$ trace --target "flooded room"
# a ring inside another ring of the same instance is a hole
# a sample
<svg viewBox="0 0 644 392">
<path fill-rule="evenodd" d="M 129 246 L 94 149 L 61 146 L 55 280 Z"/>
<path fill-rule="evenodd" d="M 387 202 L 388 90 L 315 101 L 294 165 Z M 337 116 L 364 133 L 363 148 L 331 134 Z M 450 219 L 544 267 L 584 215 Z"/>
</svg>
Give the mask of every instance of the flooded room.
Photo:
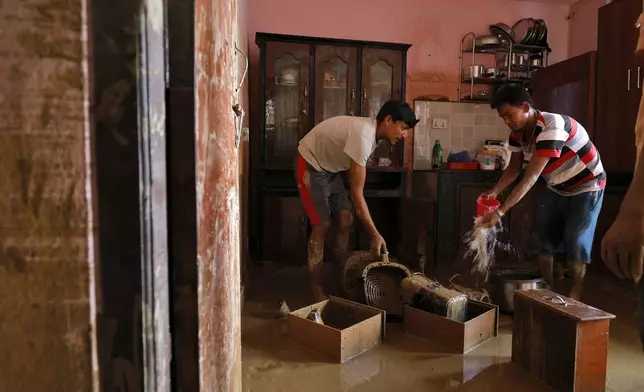
<svg viewBox="0 0 644 392">
<path fill-rule="evenodd" d="M 642 0 L 399 0 L 315 1 L 269 0 L 0 0 L 0 137 L 3 202 L 0 206 L 0 392 L 387 392 L 395 390 L 473 392 L 644 392 L 644 202 L 644 73 L 644 6 Z"/>
</svg>

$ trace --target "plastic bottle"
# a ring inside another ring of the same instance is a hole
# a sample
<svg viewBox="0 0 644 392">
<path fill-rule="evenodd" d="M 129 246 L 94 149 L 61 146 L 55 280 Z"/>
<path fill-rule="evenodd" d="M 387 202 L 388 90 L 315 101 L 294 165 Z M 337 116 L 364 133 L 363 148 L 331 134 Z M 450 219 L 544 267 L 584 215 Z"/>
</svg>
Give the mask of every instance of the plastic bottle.
<svg viewBox="0 0 644 392">
<path fill-rule="evenodd" d="M 431 160 L 432 164 L 432 169 L 436 170 L 440 170 L 442 167 L 443 159 L 442 148 L 440 142 L 441 141 L 437 139 L 433 147 L 432 152 L 432 156 Z"/>
</svg>

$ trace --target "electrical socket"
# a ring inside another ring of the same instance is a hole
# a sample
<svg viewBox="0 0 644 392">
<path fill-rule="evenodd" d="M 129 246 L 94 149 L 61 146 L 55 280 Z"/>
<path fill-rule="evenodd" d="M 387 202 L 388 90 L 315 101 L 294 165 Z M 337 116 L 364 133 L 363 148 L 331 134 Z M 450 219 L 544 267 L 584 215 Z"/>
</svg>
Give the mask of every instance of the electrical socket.
<svg viewBox="0 0 644 392">
<path fill-rule="evenodd" d="M 445 118 L 438 118 L 434 117 L 436 118 L 432 118 L 432 128 L 435 129 L 447 129 L 448 127 L 448 120 Z"/>
</svg>

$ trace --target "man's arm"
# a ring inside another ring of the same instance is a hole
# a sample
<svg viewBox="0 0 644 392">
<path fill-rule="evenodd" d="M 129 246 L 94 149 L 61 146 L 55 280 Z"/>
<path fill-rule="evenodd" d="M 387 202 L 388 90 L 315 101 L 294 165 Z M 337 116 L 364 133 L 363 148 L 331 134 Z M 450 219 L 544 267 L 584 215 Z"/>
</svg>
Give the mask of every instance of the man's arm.
<svg viewBox="0 0 644 392">
<path fill-rule="evenodd" d="M 526 169 L 523 177 L 515 187 L 503 204 L 499 209 L 504 214 L 520 201 L 527 193 L 537 181 L 543 170 L 551 159 L 548 157 L 533 156 L 530 161 Z"/>
<path fill-rule="evenodd" d="M 355 208 L 356 214 L 372 237 L 379 235 L 375 225 L 370 215 L 364 196 L 364 188 L 366 176 L 366 167 L 359 164 L 352 160 L 348 175 L 351 197 Z"/>
<path fill-rule="evenodd" d="M 522 152 L 512 152 L 510 161 L 508 166 L 497 183 L 490 192 L 496 196 L 502 192 L 516 180 L 521 170 L 523 156 Z"/>
</svg>

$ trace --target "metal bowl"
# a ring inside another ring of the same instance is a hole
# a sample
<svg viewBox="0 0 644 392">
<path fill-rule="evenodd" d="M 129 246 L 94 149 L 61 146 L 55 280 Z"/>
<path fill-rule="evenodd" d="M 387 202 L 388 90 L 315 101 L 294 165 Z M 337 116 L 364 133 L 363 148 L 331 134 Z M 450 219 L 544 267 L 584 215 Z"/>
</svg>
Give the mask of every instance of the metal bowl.
<svg viewBox="0 0 644 392">
<path fill-rule="evenodd" d="M 540 289 L 545 287 L 545 282 L 537 272 L 526 270 L 500 270 L 492 272 L 490 281 L 492 285 L 491 294 L 491 298 L 493 303 L 499 306 L 500 310 L 506 313 L 513 313 L 514 307 L 514 290 L 527 290 Z"/>
</svg>

